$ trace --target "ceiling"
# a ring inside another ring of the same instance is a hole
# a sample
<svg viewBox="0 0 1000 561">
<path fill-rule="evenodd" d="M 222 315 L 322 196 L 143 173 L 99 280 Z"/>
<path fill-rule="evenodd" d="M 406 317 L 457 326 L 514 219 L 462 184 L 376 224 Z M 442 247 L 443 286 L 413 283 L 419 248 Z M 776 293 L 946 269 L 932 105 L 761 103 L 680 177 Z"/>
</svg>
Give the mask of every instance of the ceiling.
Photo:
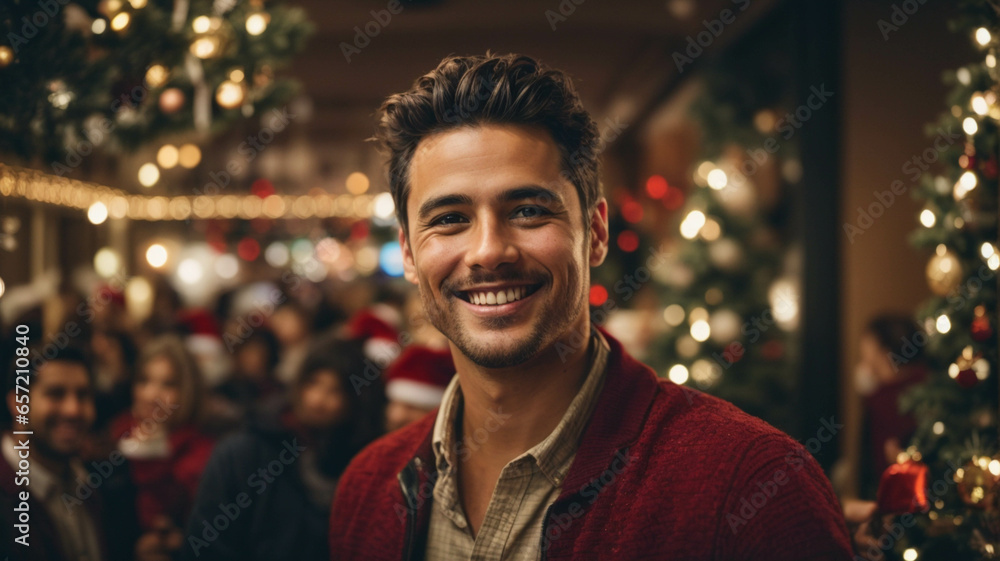
<svg viewBox="0 0 1000 561">
<path fill-rule="evenodd" d="M 705 52 L 721 49 L 777 2 L 773 1 L 723 0 L 638 0 L 611 2 L 596 0 L 509 0 L 502 2 L 386 0 L 336 3 L 323 0 L 290 0 L 290 4 L 303 6 L 317 30 L 288 72 L 299 80 L 314 106 L 309 124 L 310 140 L 322 143 L 357 142 L 371 135 L 374 111 L 387 95 L 407 89 L 415 78 L 430 70 L 448 54 L 478 54 L 487 51 L 525 53 L 570 73 L 588 108 L 600 122 L 602 115 L 612 114 L 627 121 L 646 109 L 679 74 L 671 55 L 686 46 L 687 38 L 705 30 L 703 20 L 718 19 L 723 10 L 732 9 L 737 16 Z M 371 41 L 347 60 L 341 48 L 354 43 L 359 28 L 377 31 Z M 374 23 L 373 10 L 380 13 L 385 25 Z M 389 6 L 399 13 L 389 14 Z"/>
</svg>

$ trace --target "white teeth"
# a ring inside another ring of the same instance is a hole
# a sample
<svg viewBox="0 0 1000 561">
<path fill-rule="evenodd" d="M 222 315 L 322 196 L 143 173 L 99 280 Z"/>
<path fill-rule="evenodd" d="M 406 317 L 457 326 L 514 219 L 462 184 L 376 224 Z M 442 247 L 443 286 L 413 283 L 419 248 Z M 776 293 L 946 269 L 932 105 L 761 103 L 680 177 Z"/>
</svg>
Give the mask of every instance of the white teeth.
<svg viewBox="0 0 1000 561">
<path fill-rule="evenodd" d="M 505 291 L 469 293 L 469 300 L 476 305 L 500 305 L 513 302 L 522 299 L 526 294 L 526 289 L 523 287 L 516 287 Z"/>
</svg>

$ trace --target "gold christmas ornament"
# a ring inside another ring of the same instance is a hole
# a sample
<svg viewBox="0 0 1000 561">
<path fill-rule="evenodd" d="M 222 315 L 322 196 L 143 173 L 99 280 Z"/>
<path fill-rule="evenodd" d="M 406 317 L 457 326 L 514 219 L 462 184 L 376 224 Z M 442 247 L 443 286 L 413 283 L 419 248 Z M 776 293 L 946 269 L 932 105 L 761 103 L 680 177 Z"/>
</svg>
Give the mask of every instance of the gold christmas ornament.
<svg viewBox="0 0 1000 561">
<path fill-rule="evenodd" d="M 984 509 L 995 503 L 997 490 L 996 486 L 998 478 L 990 470 L 991 457 L 974 457 L 970 462 L 956 472 L 954 477 L 960 497 L 966 505 L 979 509 Z"/>
<path fill-rule="evenodd" d="M 926 273 L 929 286 L 934 293 L 940 296 L 946 296 L 959 285 L 964 276 L 960 259 L 951 251 L 946 249 L 942 251 L 938 251 L 936 255 L 932 257 L 927 266 Z"/>
</svg>

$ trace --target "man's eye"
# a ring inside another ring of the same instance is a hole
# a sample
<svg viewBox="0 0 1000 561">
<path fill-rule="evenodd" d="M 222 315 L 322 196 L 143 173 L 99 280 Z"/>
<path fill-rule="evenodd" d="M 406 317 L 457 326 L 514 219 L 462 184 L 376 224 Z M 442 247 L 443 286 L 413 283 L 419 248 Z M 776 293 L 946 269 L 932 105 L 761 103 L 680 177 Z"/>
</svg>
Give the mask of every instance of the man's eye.
<svg viewBox="0 0 1000 561">
<path fill-rule="evenodd" d="M 434 220 L 431 224 L 432 226 L 445 225 L 451 225 L 460 223 L 465 222 L 465 218 L 456 213 L 448 213 Z"/>
<path fill-rule="evenodd" d="M 551 213 L 545 208 L 537 206 L 527 206 L 519 208 L 515 211 L 514 216 L 516 218 L 537 218 Z"/>
</svg>

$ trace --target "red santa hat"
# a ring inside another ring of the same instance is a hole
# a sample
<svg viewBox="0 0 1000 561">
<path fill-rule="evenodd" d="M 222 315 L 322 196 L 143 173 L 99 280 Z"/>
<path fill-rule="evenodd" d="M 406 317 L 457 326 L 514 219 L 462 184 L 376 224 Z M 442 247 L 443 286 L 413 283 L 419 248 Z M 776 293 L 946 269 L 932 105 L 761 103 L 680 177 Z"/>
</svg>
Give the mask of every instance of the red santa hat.
<svg viewBox="0 0 1000 561">
<path fill-rule="evenodd" d="M 395 360 L 399 352 L 399 344 L 397 340 L 399 336 L 398 325 L 402 322 L 398 312 L 384 304 L 378 303 L 356 313 L 348 323 L 348 331 L 351 338 L 363 341 L 363 354 L 381 367 Z"/>
<path fill-rule="evenodd" d="M 402 402 L 421 408 L 432 409 L 440 404 L 446 388 L 455 372 L 450 350 L 446 349 L 440 350 L 418 345 L 411 345 L 403 350 L 399 357 L 386 372 L 386 394 L 390 400 Z"/>
</svg>

